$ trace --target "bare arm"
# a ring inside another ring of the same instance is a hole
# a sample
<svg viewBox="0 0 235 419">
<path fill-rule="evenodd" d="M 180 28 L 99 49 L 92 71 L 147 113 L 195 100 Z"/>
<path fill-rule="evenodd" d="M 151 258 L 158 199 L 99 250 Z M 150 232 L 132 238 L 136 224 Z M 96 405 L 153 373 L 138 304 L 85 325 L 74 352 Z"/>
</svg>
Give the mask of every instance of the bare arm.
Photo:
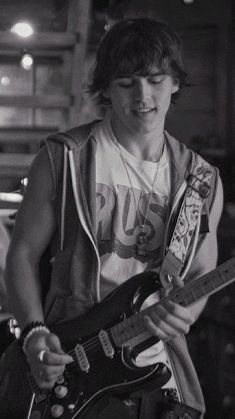
<svg viewBox="0 0 235 419">
<path fill-rule="evenodd" d="M 41 294 L 38 271 L 40 259 L 52 236 L 55 229 L 55 225 L 54 214 L 51 200 L 53 189 L 53 185 L 48 156 L 45 149 L 42 149 L 35 159 L 30 170 L 28 186 L 21 206 L 18 212 L 14 230 L 7 257 L 5 278 L 10 302 L 10 306 L 21 328 L 30 322 L 36 320 L 43 320 L 43 314 L 41 300 Z"/>
<path fill-rule="evenodd" d="M 48 156 L 46 150 L 42 149 L 37 156 L 30 170 L 29 181 L 24 199 L 18 214 L 11 243 L 7 257 L 6 272 L 6 285 L 9 296 L 10 306 L 21 328 L 33 321 L 44 321 L 42 302 L 41 299 L 41 289 L 39 279 L 39 262 L 43 253 L 51 239 L 55 231 L 56 226 L 55 221 L 55 216 L 52 204 L 53 182 Z M 54 384 L 57 377 L 63 373 L 65 364 L 71 362 L 71 357 L 65 354 L 62 349 L 59 338 L 55 335 L 44 330 L 39 330 L 28 339 L 26 349 L 27 359 L 30 365 L 31 370 L 38 385 L 43 389 L 50 389 Z M 45 361 L 41 363 L 39 357 L 40 351 L 46 350 Z"/>
<path fill-rule="evenodd" d="M 215 268 L 217 264 L 218 254 L 217 229 L 221 217 L 223 206 L 223 189 L 221 179 L 218 179 L 217 192 L 211 210 L 209 221 L 209 233 L 206 234 L 206 237 L 196 255 L 193 262 L 192 276 L 196 278 L 205 274 L 209 272 Z M 207 302 L 207 298 L 193 305 L 190 309 L 195 322 L 202 312 Z"/>
</svg>

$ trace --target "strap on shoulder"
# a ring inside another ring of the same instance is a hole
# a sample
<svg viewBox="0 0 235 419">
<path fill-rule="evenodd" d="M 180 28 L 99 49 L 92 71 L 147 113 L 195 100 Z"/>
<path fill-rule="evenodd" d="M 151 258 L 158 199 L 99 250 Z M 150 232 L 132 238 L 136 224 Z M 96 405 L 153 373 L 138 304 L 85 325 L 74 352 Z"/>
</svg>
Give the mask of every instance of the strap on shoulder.
<svg viewBox="0 0 235 419">
<path fill-rule="evenodd" d="M 168 288 L 171 281 L 171 277 L 179 277 L 183 267 L 184 267 L 190 244 L 194 236 L 195 241 L 195 230 L 200 220 L 201 211 L 206 199 L 210 194 L 213 169 L 201 156 L 197 155 L 195 160 L 181 206 L 171 240 L 161 267 L 160 275 L 162 283 L 165 288 Z"/>
</svg>

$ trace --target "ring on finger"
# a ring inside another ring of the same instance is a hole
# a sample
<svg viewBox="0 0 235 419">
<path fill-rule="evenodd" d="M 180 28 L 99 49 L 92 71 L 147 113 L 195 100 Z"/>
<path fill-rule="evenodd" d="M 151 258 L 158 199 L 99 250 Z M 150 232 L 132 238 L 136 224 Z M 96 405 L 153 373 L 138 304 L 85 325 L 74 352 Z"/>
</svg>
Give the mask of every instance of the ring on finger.
<svg viewBox="0 0 235 419">
<path fill-rule="evenodd" d="M 42 349 L 38 354 L 38 359 L 40 363 L 44 363 L 44 358 L 46 351 L 46 349 Z"/>
</svg>

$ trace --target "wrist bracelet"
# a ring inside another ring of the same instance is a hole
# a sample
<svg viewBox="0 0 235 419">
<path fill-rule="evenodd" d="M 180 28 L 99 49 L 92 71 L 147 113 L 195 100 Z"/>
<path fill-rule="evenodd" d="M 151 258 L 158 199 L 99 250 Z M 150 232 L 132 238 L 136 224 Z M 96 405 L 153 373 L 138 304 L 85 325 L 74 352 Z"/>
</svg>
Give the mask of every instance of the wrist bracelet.
<svg viewBox="0 0 235 419">
<path fill-rule="evenodd" d="M 22 348 L 24 353 L 26 354 L 26 353 L 28 342 L 32 335 L 39 331 L 44 331 L 48 334 L 50 333 L 49 329 L 45 326 L 36 326 L 36 327 L 31 329 L 28 333 L 24 339 Z"/>
<path fill-rule="evenodd" d="M 29 331 L 33 328 L 37 326 L 46 326 L 46 324 L 42 321 L 33 321 L 27 324 L 26 325 L 22 330 L 21 332 L 21 336 L 20 341 L 23 346 L 24 337 L 25 338 Z"/>
<path fill-rule="evenodd" d="M 21 335 L 20 339 L 23 351 L 26 355 L 26 352 L 28 341 L 33 334 L 39 331 L 43 331 L 47 333 L 48 335 L 50 332 L 50 331 L 44 322 L 37 321 L 33 321 L 24 328 L 21 334 Z"/>
</svg>

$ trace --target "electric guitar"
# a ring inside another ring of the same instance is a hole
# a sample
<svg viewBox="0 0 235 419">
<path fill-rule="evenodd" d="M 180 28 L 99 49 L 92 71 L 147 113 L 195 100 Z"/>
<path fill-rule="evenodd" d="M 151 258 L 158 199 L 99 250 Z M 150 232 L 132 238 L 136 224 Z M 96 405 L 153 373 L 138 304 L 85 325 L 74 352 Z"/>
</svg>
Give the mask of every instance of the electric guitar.
<svg viewBox="0 0 235 419">
<path fill-rule="evenodd" d="M 163 387 L 171 378 L 170 368 L 163 362 L 158 362 L 152 365 L 139 367 L 136 361 L 142 352 L 156 343 L 157 339 L 150 336 L 145 328 L 143 318 L 144 314 L 155 310 L 157 303 L 141 311 L 140 309 L 147 297 L 161 288 L 158 274 L 151 271 L 134 276 L 117 288 L 99 304 L 97 304 L 87 315 L 59 324 L 51 330 L 60 337 L 64 350 L 73 356 L 73 362 L 67 366 L 63 376 L 59 377 L 53 389 L 47 393 L 40 392 L 32 378 L 25 356 L 17 341 L 13 342 L 8 348 L 0 361 L 0 419 L 49 419 L 56 417 L 63 419 L 79 419 L 88 414 L 93 405 L 111 395 L 121 397 L 142 395 L 146 392 Z M 235 280 L 235 256 L 209 273 L 194 281 L 185 284 L 183 288 L 173 289 L 166 298 L 171 300 L 185 307 L 189 306 L 227 286 Z"/>
</svg>

